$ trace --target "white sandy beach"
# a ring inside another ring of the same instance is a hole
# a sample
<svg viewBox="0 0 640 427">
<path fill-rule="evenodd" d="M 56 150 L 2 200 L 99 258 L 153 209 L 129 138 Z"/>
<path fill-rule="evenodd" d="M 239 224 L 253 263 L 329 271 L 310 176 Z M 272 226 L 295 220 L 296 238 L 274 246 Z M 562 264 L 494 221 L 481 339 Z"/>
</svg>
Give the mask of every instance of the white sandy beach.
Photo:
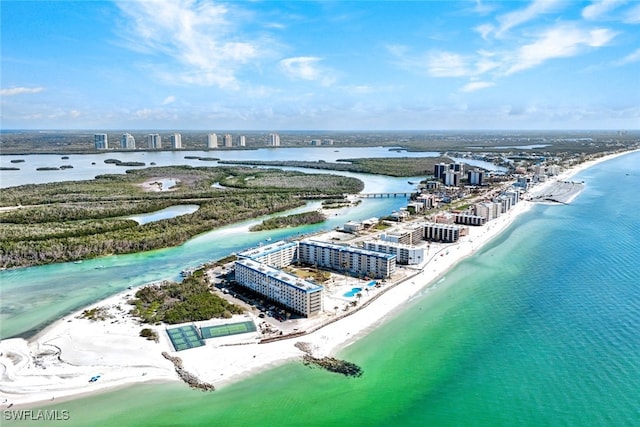
<svg viewBox="0 0 640 427">
<path fill-rule="evenodd" d="M 82 310 L 59 320 L 28 341 L 23 339 L 8 339 L 0 341 L 0 400 L 2 407 L 50 403 L 53 399 L 76 398 L 82 395 L 146 381 L 181 381 L 175 372 L 173 364 L 161 355 L 164 350 L 183 359 L 185 369 L 217 387 L 302 356 L 303 352 L 293 345 L 297 342 L 309 343 L 316 356 L 330 355 L 372 330 L 404 305 L 410 298 L 435 281 L 459 261 L 473 253 L 507 228 L 513 220 L 532 206 L 532 202 L 522 201 L 507 213 L 481 227 L 470 227 L 468 236 L 438 252 L 432 252 L 428 261 L 415 274 L 377 298 L 366 307 L 312 333 L 296 338 L 258 345 L 258 333 L 212 340 L 208 340 L 205 346 L 174 353 L 163 326 L 155 327 L 159 334 L 159 342 L 148 341 L 140 337 L 139 333 L 143 326 L 129 316 L 126 301 L 132 297 L 135 291 L 129 290 L 95 304 L 91 307 L 109 307 L 109 313 L 114 317 L 104 321 L 94 321 L 78 318 Z M 607 156 L 583 163 L 562 173 L 557 179 L 567 180 L 580 171 L 626 152 Z M 542 192 L 556 180 L 552 179 L 535 187 L 534 191 Z M 89 382 L 90 377 L 101 375 L 97 381 Z M 361 305 L 366 304 L 368 296 L 363 296 Z M 242 341 L 242 345 L 225 345 Z"/>
</svg>

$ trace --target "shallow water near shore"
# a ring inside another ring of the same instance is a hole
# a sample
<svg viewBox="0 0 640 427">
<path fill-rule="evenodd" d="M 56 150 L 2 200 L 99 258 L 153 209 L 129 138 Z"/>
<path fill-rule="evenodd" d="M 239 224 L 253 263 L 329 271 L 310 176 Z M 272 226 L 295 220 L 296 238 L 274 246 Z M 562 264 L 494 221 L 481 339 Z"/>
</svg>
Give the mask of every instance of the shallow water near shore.
<svg viewBox="0 0 640 427">
<path fill-rule="evenodd" d="M 71 413 L 66 425 L 168 426 L 179 425 L 279 425 L 456 425 L 501 426 L 578 425 L 582 426 L 633 425 L 640 417 L 640 335 L 636 333 L 640 327 L 640 225 L 637 220 L 640 202 L 636 189 L 640 186 L 640 152 L 607 161 L 579 174 L 576 179 L 585 180 L 586 190 L 569 206 L 538 205 L 517 219 L 506 232 L 460 264 L 420 297 L 409 300 L 402 312 L 365 337 L 340 352 L 338 356 L 360 365 L 365 372 L 361 378 L 347 378 L 292 362 L 210 393 L 191 391 L 181 384 L 155 384 L 139 385 L 51 406 Z"/>
</svg>

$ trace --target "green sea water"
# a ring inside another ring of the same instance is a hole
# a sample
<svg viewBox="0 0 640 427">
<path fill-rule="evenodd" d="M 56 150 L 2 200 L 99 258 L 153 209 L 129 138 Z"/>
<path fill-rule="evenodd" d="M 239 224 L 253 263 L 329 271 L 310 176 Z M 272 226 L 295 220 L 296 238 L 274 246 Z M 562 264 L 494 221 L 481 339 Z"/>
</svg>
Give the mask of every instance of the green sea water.
<svg viewBox="0 0 640 427">
<path fill-rule="evenodd" d="M 537 206 L 519 218 L 508 230 L 405 305 L 399 313 L 366 336 L 340 352 L 339 356 L 360 365 L 365 372 L 361 378 L 347 378 L 292 362 L 210 393 L 193 391 L 180 384 L 150 384 L 134 386 L 46 407 L 69 411 L 70 419 L 59 425 L 142 426 L 331 426 L 338 425 L 371 426 L 631 426 L 640 424 L 640 269 L 637 260 L 640 256 L 640 194 L 640 152 L 605 162 L 577 176 L 586 183 L 586 189 L 570 206 Z"/>
</svg>

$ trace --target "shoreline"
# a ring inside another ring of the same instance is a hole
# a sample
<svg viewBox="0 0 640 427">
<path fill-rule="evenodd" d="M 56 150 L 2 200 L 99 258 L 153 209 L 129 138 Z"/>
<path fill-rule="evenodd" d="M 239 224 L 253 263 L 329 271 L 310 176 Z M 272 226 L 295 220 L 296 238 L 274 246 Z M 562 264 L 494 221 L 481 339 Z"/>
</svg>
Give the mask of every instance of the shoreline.
<svg viewBox="0 0 640 427">
<path fill-rule="evenodd" d="M 243 345 L 231 345 L 240 339 L 231 337 L 211 340 L 205 346 L 182 352 L 173 352 L 163 327 L 157 328 L 159 337 L 158 343 L 146 340 L 139 336 L 139 330 L 149 326 L 140 324 L 129 316 L 123 305 L 136 289 L 124 291 L 60 319 L 27 341 L 19 338 L 0 341 L 0 401 L 3 407 L 32 407 L 62 400 L 70 400 L 140 383 L 180 381 L 172 364 L 160 354 L 167 350 L 183 359 L 185 369 L 217 388 L 302 357 L 304 353 L 293 345 L 300 341 L 308 343 L 316 357 L 329 356 L 350 345 L 405 309 L 404 304 L 425 290 L 434 286 L 440 278 L 461 261 L 501 234 L 518 217 L 530 209 L 534 202 L 523 200 L 508 212 L 480 227 L 471 227 L 468 236 L 435 252 L 416 274 L 403 279 L 391 289 L 377 295 L 376 299 L 367 304 L 369 298 L 363 298 L 364 307 L 311 333 L 295 338 L 259 345 L 255 336 L 246 337 Z M 598 157 L 571 167 L 556 177 L 537 185 L 533 188 L 539 191 L 559 180 L 565 180 L 596 164 L 639 150 L 632 150 Z M 87 308 L 108 306 L 112 319 L 95 322 L 76 317 Z M 96 375 L 102 375 L 98 381 L 91 383 L 87 380 Z M 215 357 L 216 364 L 209 363 Z"/>
</svg>

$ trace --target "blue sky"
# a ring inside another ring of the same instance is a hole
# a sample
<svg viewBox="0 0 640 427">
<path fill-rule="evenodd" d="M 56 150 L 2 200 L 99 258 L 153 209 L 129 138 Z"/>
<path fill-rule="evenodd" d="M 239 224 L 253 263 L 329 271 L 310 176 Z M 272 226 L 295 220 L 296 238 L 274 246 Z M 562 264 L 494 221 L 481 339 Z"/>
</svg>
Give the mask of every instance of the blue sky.
<svg viewBox="0 0 640 427">
<path fill-rule="evenodd" d="M 620 0 L 576 1 L 541 0 L 525 1 L 340 1 L 322 2 L 173 0 L 169 1 L 1 1 L 1 129 L 352 130 L 529 129 L 638 129 L 640 121 L 640 2 Z"/>
</svg>

